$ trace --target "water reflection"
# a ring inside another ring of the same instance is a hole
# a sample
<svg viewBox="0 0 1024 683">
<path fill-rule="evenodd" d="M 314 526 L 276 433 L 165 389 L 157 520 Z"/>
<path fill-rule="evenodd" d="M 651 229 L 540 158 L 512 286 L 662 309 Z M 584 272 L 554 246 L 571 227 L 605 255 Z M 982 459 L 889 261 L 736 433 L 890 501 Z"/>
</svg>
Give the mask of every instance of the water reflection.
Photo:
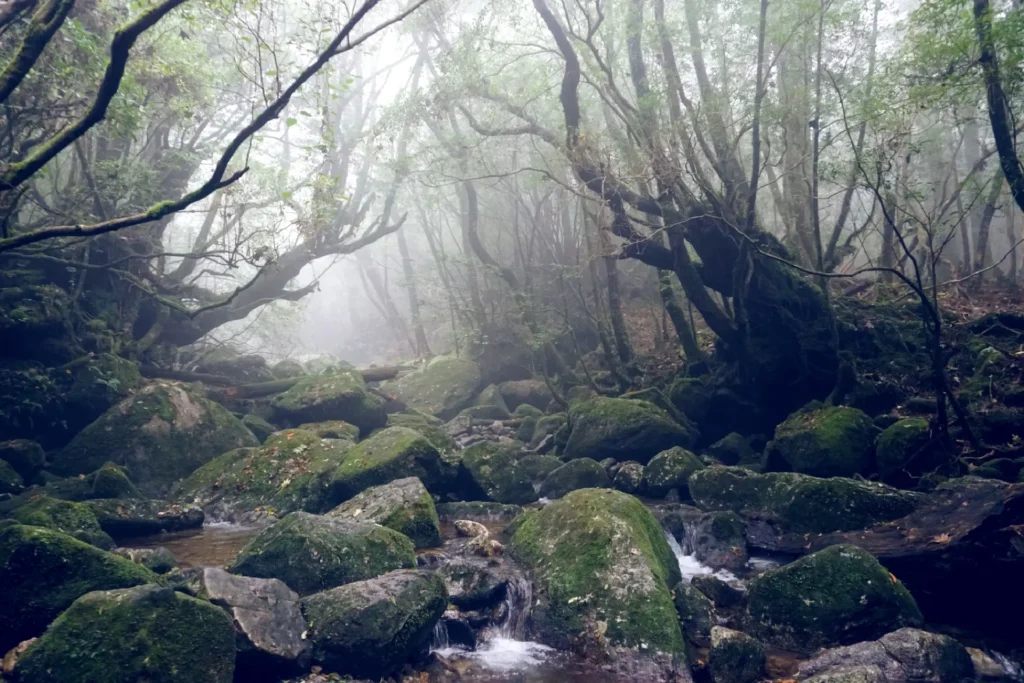
<svg viewBox="0 0 1024 683">
<path fill-rule="evenodd" d="M 258 528 L 222 523 L 213 523 L 197 529 L 151 535 L 123 540 L 120 545 L 132 548 L 153 548 L 163 546 L 170 551 L 179 565 L 183 567 L 206 566 L 224 567 L 232 563 L 238 554 L 251 538 L 259 532 Z"/>
</svg>

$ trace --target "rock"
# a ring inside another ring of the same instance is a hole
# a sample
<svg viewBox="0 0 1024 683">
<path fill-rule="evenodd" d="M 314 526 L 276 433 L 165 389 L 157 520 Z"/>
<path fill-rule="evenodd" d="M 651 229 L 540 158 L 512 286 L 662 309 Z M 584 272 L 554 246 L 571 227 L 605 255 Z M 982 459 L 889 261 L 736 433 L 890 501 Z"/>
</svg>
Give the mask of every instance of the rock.
<svg viewBox="0 0 1024 683">
<path fill-rule="evenodd" d="M 688 528 L 687 545 L 691 547 L 699 562 L 716 569 L 727 569 L 735 572 L 745 569 L 749 557 L 747 549 L 745 524 L 742 518 L 733 511 L 705 513 Z"/>
<path fill-rule="evenodd" d="M 878 639 L 823 651 L 810 660 L 800 665 L 799 679 L 821 683 L 828 681 L 859 680 L 878 681 L 882 683 L 961 683 L 975 678 L 975 668 L 970 655 L 964 647 L 950 637 L 910 628 L 901 628 Z"/>
<path fill-rule="evenodd" d="M 766 668 L 766 657 L 764 649 L 755 639 L 741 632 L 716 626 L 711 630 L 711 648 L 707 659 L 714 683 L 755 683 L 765 678 Z"/>
<path fill-rule="evenodd" d="M 616 489 L 630 494 L 634 494 L 641 490 L 645 471 L 644 466 L 637 462 L 633 461 L 628 461 L 618 465 L 613 478 L 613 485 Z"/>
<path fill-rule="evenodd" d="M 695 454 L 680 447 L 674 447 L 657 454 L 651 459 L 644 471 L 644 476 L 641 488 L 648 496 L 663 498 L 673 489 L 679 491 L 680 497 L 684 499 L 690 499 L 688 481 L 693 473 L 706 467 Z"/>
<path fill-rule="evenodd" d="M 490 442 L 480 442 L 463 451 L 458 477 L 460 497 L 467 500 L 486 500 L 509 504 L 523 504 L 535 501 L 537 496 L 530 476 L 516 461 L 508 450 L 501 448 Z"/>
<path fill-rule="evenodd" d="M 416 476 L 432 494 L 439 495 L 446 493 L 451 489 L 455 474 L 454 468 L 443 460 L 431 442 L 414 430 L 403 427 L 390 427 L 374 434 L 351 449 L 341 463 L 331 475 L 330 485 L 330 498 L 336 504 L 343 502 L 369 487 L 388 483 L 396 479 Z"/>
<path fill-rule="evenodd" d="M 260 443 L 265 442 L 269 436 L 277 430 L 276 427 L 257 415 L 249 413 L 243 416 L 242 420 L 242 424 L 251 431 Z"/>
<path fill-rule="evenodd" d="M 83 364 L 74 369 L 72 382 L 65 396 L 66 401 L 65 412 L 70 434 L 75 434 L 100 417 L 113 406 L 130 396 L 142 386 L 143 382 L 137 363 L 111 354 L 100 354 L 90 358 Z"/>
<path fill-rule="evenodd" d="M 841 478 L 824 479 L 793 473 L 757 474 L 743 468 L 715 466 L 695 472 L 689 480 L 689 490 L 698 506 L 706 510 L 732 510 L 744 515 L 768 519 L 793 532 L 824 532 L 864 529 L 876 523 L 898 519 L 912 512 L 920 503 L 921 496 L 877 483 Z"/>
<path fill-rule="evenodd" d="M 356 425 L 362 434 L 367 434 L 374 429 L 385 426 L 387 419 L 383 399 L 367 391 L 364 380 L 357 370 L 338 368 L 329 374 L 302 377 L 290 389 L 274 397 L 271 403 L 275 422 L 294 425 L 339 420 Z"/>
<path fill-rule="evenodd" d="M 517 462 L 518 467 L 522 470 L 534 485 L 536 488 L 550 473 L 564 464 L 561 460 L 551 455 L 530 454 L 520 458 Z"/>
<path fill-rule="evenodd" d="M 731 432 L 709 447 L 707 453 L 724 465 L 736 465 L 742 462 L 751 462 L 757 458 L 757 454 L 751 446 L 747 438 L 735 432 Z"/>
<path fill-rule="evenodd" d="M 769 459 L 776 456 L 782 459 L 796 472 L 821 477 L 848 477 L 857 474 L 866 474 L 871 470 L 873 446 L 879 431 L 868 415 L 854 408 L 839 406 L 829 406 L 794 413 L 776 428 L 774 439 L 768 446 Z"/>
<path fill-rule="evenodd" d="M 14 439 L 0 442 L 0 460 L 6 461 L 20 477 L 26 481 L 31 481 L 43 467 L 45 462 L 45 455 L 41 446 L 36 442 L 26 439 Z"/>
<path fill-rule="evenodd" d="M 443 455 L 458 451 L 458 446 L 445 429 L 444 423 L 431 416 L 418 413 L 412 414 L 399 413 L 388 415 L 387 427 L 405 427 L 417 432 L 424 437 Z"/>
<path fill-rule="evenodd" d="M 533 623 L 538 641 L 566 650 L 575 639 L 584 638 L 595 628 L 603 631 L 598 640 L 614 646 L 643 647 L 648 652 L 680 653 L 683 649 L 682 635 L 669 587 L 680 583 L 679 567 L 658 522 L 642 503 L 630 495 L 607 489 L 578 490 L 523 518 L 512 538 L 510 550 L 532 574 L 535 584 Z"/>
<path fill-rule="evenodd" d="M 306 423 L 298 426 L 297 429 L 311 432 L 324 439 L 347 439 L 354 442 L 359 439 L 360 429 L 356 425 L 339 420 L 311 423 Z"/>
<path fill-rule="evenodd" d="M 298 377 L 306 374 L 306 370 L 302 363 L 293 359 L 285 359 L 272 366 L 271 371 L 274 377 L 278 379 L 288 379 Z"/>
<path fill-rule="evenodd" d="M 529 444 L 532 439 L 536 429 L 537 417 L 533 416 L 526 416 L 521 418 L 520 419 L 520 424 L 515 433 L 515 438 L 525 444 Z"/>
<path fill-rule="evenodd" d="M 7 461 L 0 460 L 0 494 L 19 494 L 24 488 L 24 480 Z"/>
<path fill-rule="evenodd" d="M 292 674 L 296 674 L 308 667 L 310 655 L 310 643 L 303 637 L 308 626 L 299 606 L 299 596 L 281 581 L 232 575 L 219 568 L 205 567 L 198 570 L 191 587 L 194 594 L 209 601 L 227 611 L 233 621 L 237 644 L 236 679 L 277 681 Z"/>
<path fill-rule="evenodd" d="M 18 680 L 40 683 L 65 683 L 69 681 L 88 681 L 98 683 L 129 683 L 139 681 L 150 683 L 232 683 L 235 659 L 235 637 L 230 618 L 221 610 L 207 602 L 162 587 L 141 586 L 136 588 L 91 592 L 75 601 L 21 657 L 16 668 Z"/>
<path fill-rule="evenodd" d="M 531 417 L 537 419 L 541 419 L 544 415 L 543 410 L 527 403 L 523 403 L 515 407 L 512 413 L 512 417 L 523 419 Z"/>
<path fill-rule="evenodd" d="M 525 405 L 543 411 L 551 403 L 552 397 L 549 389 L 543 380 L 533 379 L 526 379 L 502 382 L 499 387 L 500 393 L 509 409 L 514 411 Z"/>
<path fill-rule="evenodd" d="M 443 580 L 436 573 L 421 571 L 394 571 L 376 578 L 350 584 L 312 595 L 302 600 L 302 609 L 309 623 L 314 660 L 332 671 L 376 680 L 397 671 L 412 657 L 425 651 L 433 628 L 446 609 L 448 597 Z"/>
<path fill-rule="evenodd" d="M 111 462 L 108 462 L 94 472 L 84 476 L 72 477 L 46 484 L 44 488 L 46 495 L 66 500 L 79 501 L 103 498 L 115 498 L 136 499 L 144 497 L 128 476 L 125 469 Z"/>
<path fill-rule="evenodd" d="M 63 383 L 59 377 L 55 379 L 51 374 L 36 367 L 6 367 L 0 367 L 0 442 L 13 439 L 32 439 L 37 441 L 45 448 L 53 448 L 65 444 L 70 437 L 65 426 L 65 407 Z"/>
<path fill-rule="evenodd" d="M 572 491 L 580 489 L 593 489 L 610 488 L 611 484 L 606 471 L 600 464 L 590 458 L 579 458 L 568 462 L 550 473 L 540 485 L 539 492 L 542 497 L 553 499 L 560 498 Z"/>
<path fill-rule="evenodd" d="M 743 591 L 727 583 L 720 578 L 712 574 L 704 574 L 693 577 L 690 584 L 703 594 L 719 609 L 728 609 L 740 604 L 745 597 Z"/>
<path fill-rule="evenodd" d="M 876 458 L 879 475 L 884 481 L 896 485 L 906 485 L 912 483 L 916 478 L 941 468 L 948 456 L 938 444 L 932 442 L 930 425 L 926 418 L 906 418 L 898 421 L 884 430 L 879 436 L 876 443 Z"/>
<path fill-rule="evenodd" d="M 471 406 L 460 411 L 459 416 L 465 416 L 475 420 L 486 420 L 499 421 L 508 419 L 510 415 L 507 410 L 501 407 L 493 405 L 478 405 L 476 406 Z"/>
<path fill-rule="evenodd" d="M 141 566 L 51 529 L 13 524 L 0 527 L 0 583 L 3 587 L 3 598 L 0 602 L 0 651 L 5 652 L 22 640 L 41 634 L 49 623 L 81 596 L 90 591 L 130 587 L 156 580 L 156 575 Z"/>
<path fill-rule="evenodd" d="M 637 400 L 609 398 L 596 398 L 571 405 L 569 416 L 570 432 L 564 455 L 567 459 L 588 458 L 599 461 L 607 457 L 613 457 L 619 460 L 634 460 L 646 465 L 654 455 L 674 446 L 690 447 L 696 438 L 695 434 L 687 431 L 669 418 L 668 414 L 653 404 Z"/>
<path fill-rule="evenodd" d="M 437 573 L 444 579 L 450 602 L 463 611 L 479 610 L 494 606 L 505 598 L 508 585 L 508 578 L 498 573 L 495 567 L 475 561 L 457 559 L 441 566 Z"/>
<path fill-rule="evenodd" d="M 246 522 L 258 519 L 269 514 L 280 516 L 295 511 L 322 512 L 330 507 L 329 495 L 331 477 L 354 446 L 350 440 L 322 439 L 312 432 L 298 429 L 274 432 L 260 448 L 236 449 L 219 456 L 194 472 L 178 486 L 176 500 L 200 505 L 212 518 Z"/>
<path fill-rule="evenodd" d="M 673 590 L 673 599 L 683 634 L 690 642 L 699 647 L 709 647 L 711 640 L 711 631 L 716 622 L 714 607 L 713 603 L 702 592 L 692 585 L 681 581 Z"/>
<path fill-rule="evenodd" d="M 502 413 L 503 417 L 496 419 L 506 419 L 511 417 L 511 409 L 506 403 L 498 387 L 494 384 L 490 384 L 481 391 L 473 401 L 473 406 L 487 406 L 496 408 L 498 412 Z"/>
<path fill-rule="evenodd" d="M 11 517 L 20 524 L 54 529 L 79 540 L 106 550 L 114 547 L 114 541 L 101 527 L 96 516 L 88 506 L 82 503 L 56 499 L 45 496 L 40 496 L 32 499 L 26 504 L 16 509 Z"/>
<path fill-rule="evenodd" d="M 239 354 L 222 348 L 202 360 L 196 367 L 196 371 L 200 373 L 222 376 L 234 380 L 239 384 L 247 384 L 265 382 L 274 380 L 275 376 L 264 358 L 255 354 Z"/>
<path fill-rule="evenodd" d="M 109 461 L 128 468 L 140 490 L 146 495 L 157 496 L 165 494 L 175 482 L 217 456 L 235 448 L 257 445 L 257 440 L 241 422 L 221 406 L 198 395 L 183 385 L 158 381 L 149 385 L 110 409 L 76 436 L 65 448 L 55 453 L 51 467 L 58 474 L 73 475 L 91 472 Z"/>
<path fill-rule="evenodd" d="M 442 543 L 439 519 L 431 496 L 418 478 L 410 477 L 367 489 L 329 512 L 325 516 L 358 521 L 369 521 L 387 527 L 405 535 L 412 540 L 417 549 L 439 547 Z"/>
<path fill-rule="evenodd" d="M 871 554 L 855 546 L 837 545 L 805 557 L 783 567 L 768 571 L 751 581 L 748 590 L 748 610 L 752 632 L 780 647 L 805 652 L 816 648 L 847 644 L 878 637 L 892 630 L 921 623 L 922 616 L 912 596 L 898 580 L 881 566 Z"/>
<path fill-rule="evenodd" d="M 440 519 L 444 521 L 454 521 L 460 519 L 466 519 L 490 521 L 510 521 L 518 516 L 522 511 L 522 507 L 518 505 L 503 504 L 490 502 L 466 501 L 448 503 L 441 503 L 436 506 Z"/>
<path fill-rule="evenodd" d="M 117 555 L 128 559 L 158 574 L 165 574 L 173 570 L 177 565 L 176 560 L 171 552 L 163 546 L 155 548 L 116 548 L 112 552 Z"/>
<path fill-rule="evenodd" d="M 561 429 L 567 426 L 567 416 L 563 413 L 559 413 L 538 418 L 533 435 L 529 444 L 532 449 L 536 449 L 544 439 L 551 435 L 553 435 Z"/>
<path fill-rule="evenodd" d="M 461 410 L 469 405 L 480 384 L 481 378 L 480 369 L 474 361 L 448 356 L 438 356 L 430 361 L 426 366 L 407 375 L 382 385 L 382 390 L 395 396 L 410 407 L 447 420 L 458 414 Z"/>
<path fill-rule="evenodd" d="M 93 512 L 104 531 L 115 538 L 122 538 L 198 528 L 202 526 L 205 516 L 201 508 L 190 504 L 177 504 L 166 501 L 153 499 L 97 499 L 82 502 Z"/>
<path fill-rule="evenodd" d="M 246 576 L 280 579 L 302 596 L 345 584 L 375 577 L 395 569 L 416 567 L 414 545 L 408 538 L 391 529 L 375 524 L 314 515 L 302 512 L 287 515 L 252 539 L 228 570 Z"/>
<path fill-rule="evenodd" d="M 457 616 L 457 612 L 446 611 L 441 621 L 450 644 L 462 647 L 469 651 L 476 650 L 476 633 L 468 619 Z"/>
</svg>

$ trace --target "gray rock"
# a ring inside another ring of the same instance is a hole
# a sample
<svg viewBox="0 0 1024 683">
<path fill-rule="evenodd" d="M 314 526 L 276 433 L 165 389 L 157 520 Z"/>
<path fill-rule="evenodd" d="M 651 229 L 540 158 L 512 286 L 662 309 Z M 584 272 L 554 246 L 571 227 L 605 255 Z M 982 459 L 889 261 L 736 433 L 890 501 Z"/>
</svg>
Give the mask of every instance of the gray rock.
<svg viewBox="0 0 1024 683">
<path fill-rule="evenodd" d="M 711 632 L 715 622 L 714 604 L 700 590 L 690 584 L 683 582 L 676 585 L 673 598 L 683 634 L 688 640 L 699 647 L 709 647 L 711 640 Z"/>
<path fill-rule="evenodd" d="M 618 465 L 615 471 L 613 481 L 613 487 L 626 493 L 634 494 L 640 489 L 644 473 L 644 466 L 636 461 L 627 461 Z"/>
<path fill-rule="evenodd" d="M 764 648 L 753 638 L 741 632 L 716 626 L 711 630 L 711 648 L 707 659 L 714 683 L 754 683 L 761 680 L 765 675 L 766 659 Z"/>
<path fill-rule="evenodd" d="M 438 574 L 443 577 L 449 596 L 450 602 L 462 610 L 476 610 L 493 606 L 504 598 L 508 587 L 508 578 L 501 575 L 492 565 L 464 560 L 454 560 L 440 567 Z"/>
<path fill-rule="evenodd" d="M 551 499 L 561 498 L 568 493 L 575 490 L 589 488 L 609 488 L 611 483 L 605 470 L 600 464 L 589 458 L 579 458 L 570 461 L 549 474 L 540 486 L 539 492 L 541 496 Z"/>
<path fill-rule="evenodd" d="M 124 557 L 153 571 L 162 574 L 168 573 L 177 566 L 176 560 L 171 552 L 165 546 L 155 548 L 116 548 L 112 552 L 117 555 Z"/>
<path fill-rule="evenodd" d="M 878 639 L 826 650 L 800 666 L 799 679 L 821 683 L 874 683 L 957 683 L 974 678 L 974 667 L 970 655 L 957 641 L 947 636 L 910 628 L 902 628 Z"/>
<path fill-rule="evenodd" d="M 369 521 L 392 529 L 409 537 L 417 548 L 439 547 L 442 542 L 439 519 L 431 495 L 417 477 L 407 477 L 382 485 L 369 488 L 330 511 L 326 516 L 359 521 Z"/>
</svg>

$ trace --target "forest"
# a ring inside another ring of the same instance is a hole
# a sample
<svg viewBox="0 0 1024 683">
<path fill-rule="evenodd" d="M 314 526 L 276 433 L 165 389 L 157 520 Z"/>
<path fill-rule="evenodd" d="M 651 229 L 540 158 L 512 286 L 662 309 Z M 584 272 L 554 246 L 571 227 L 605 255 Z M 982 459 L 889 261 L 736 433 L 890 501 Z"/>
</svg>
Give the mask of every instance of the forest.
<svg viewBox="0 0 1024 683">
<path fill-rule="evenodd" d="M 0 680 L 12 683 L 495 683 L 943 683 L 1024 681 L 1024 168 L 1024 9 L 1015 0 L 0 0 Z"/>
</svg>

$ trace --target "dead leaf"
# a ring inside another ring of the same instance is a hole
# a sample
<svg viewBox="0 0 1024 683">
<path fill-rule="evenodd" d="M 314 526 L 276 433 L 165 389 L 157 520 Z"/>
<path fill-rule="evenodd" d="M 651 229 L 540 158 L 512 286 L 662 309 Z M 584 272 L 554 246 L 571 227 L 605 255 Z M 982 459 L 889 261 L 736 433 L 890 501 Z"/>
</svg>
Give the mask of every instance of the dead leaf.
<svg viewBox="0 0 1024 683">
<path fill-rule="evenodd" d="M 948 533 L 943 533 L 934 537 L 933 537 L 932 541 L 938 543 L 946 543 L 950 542 L 951 538 Z"/>
</svg>

